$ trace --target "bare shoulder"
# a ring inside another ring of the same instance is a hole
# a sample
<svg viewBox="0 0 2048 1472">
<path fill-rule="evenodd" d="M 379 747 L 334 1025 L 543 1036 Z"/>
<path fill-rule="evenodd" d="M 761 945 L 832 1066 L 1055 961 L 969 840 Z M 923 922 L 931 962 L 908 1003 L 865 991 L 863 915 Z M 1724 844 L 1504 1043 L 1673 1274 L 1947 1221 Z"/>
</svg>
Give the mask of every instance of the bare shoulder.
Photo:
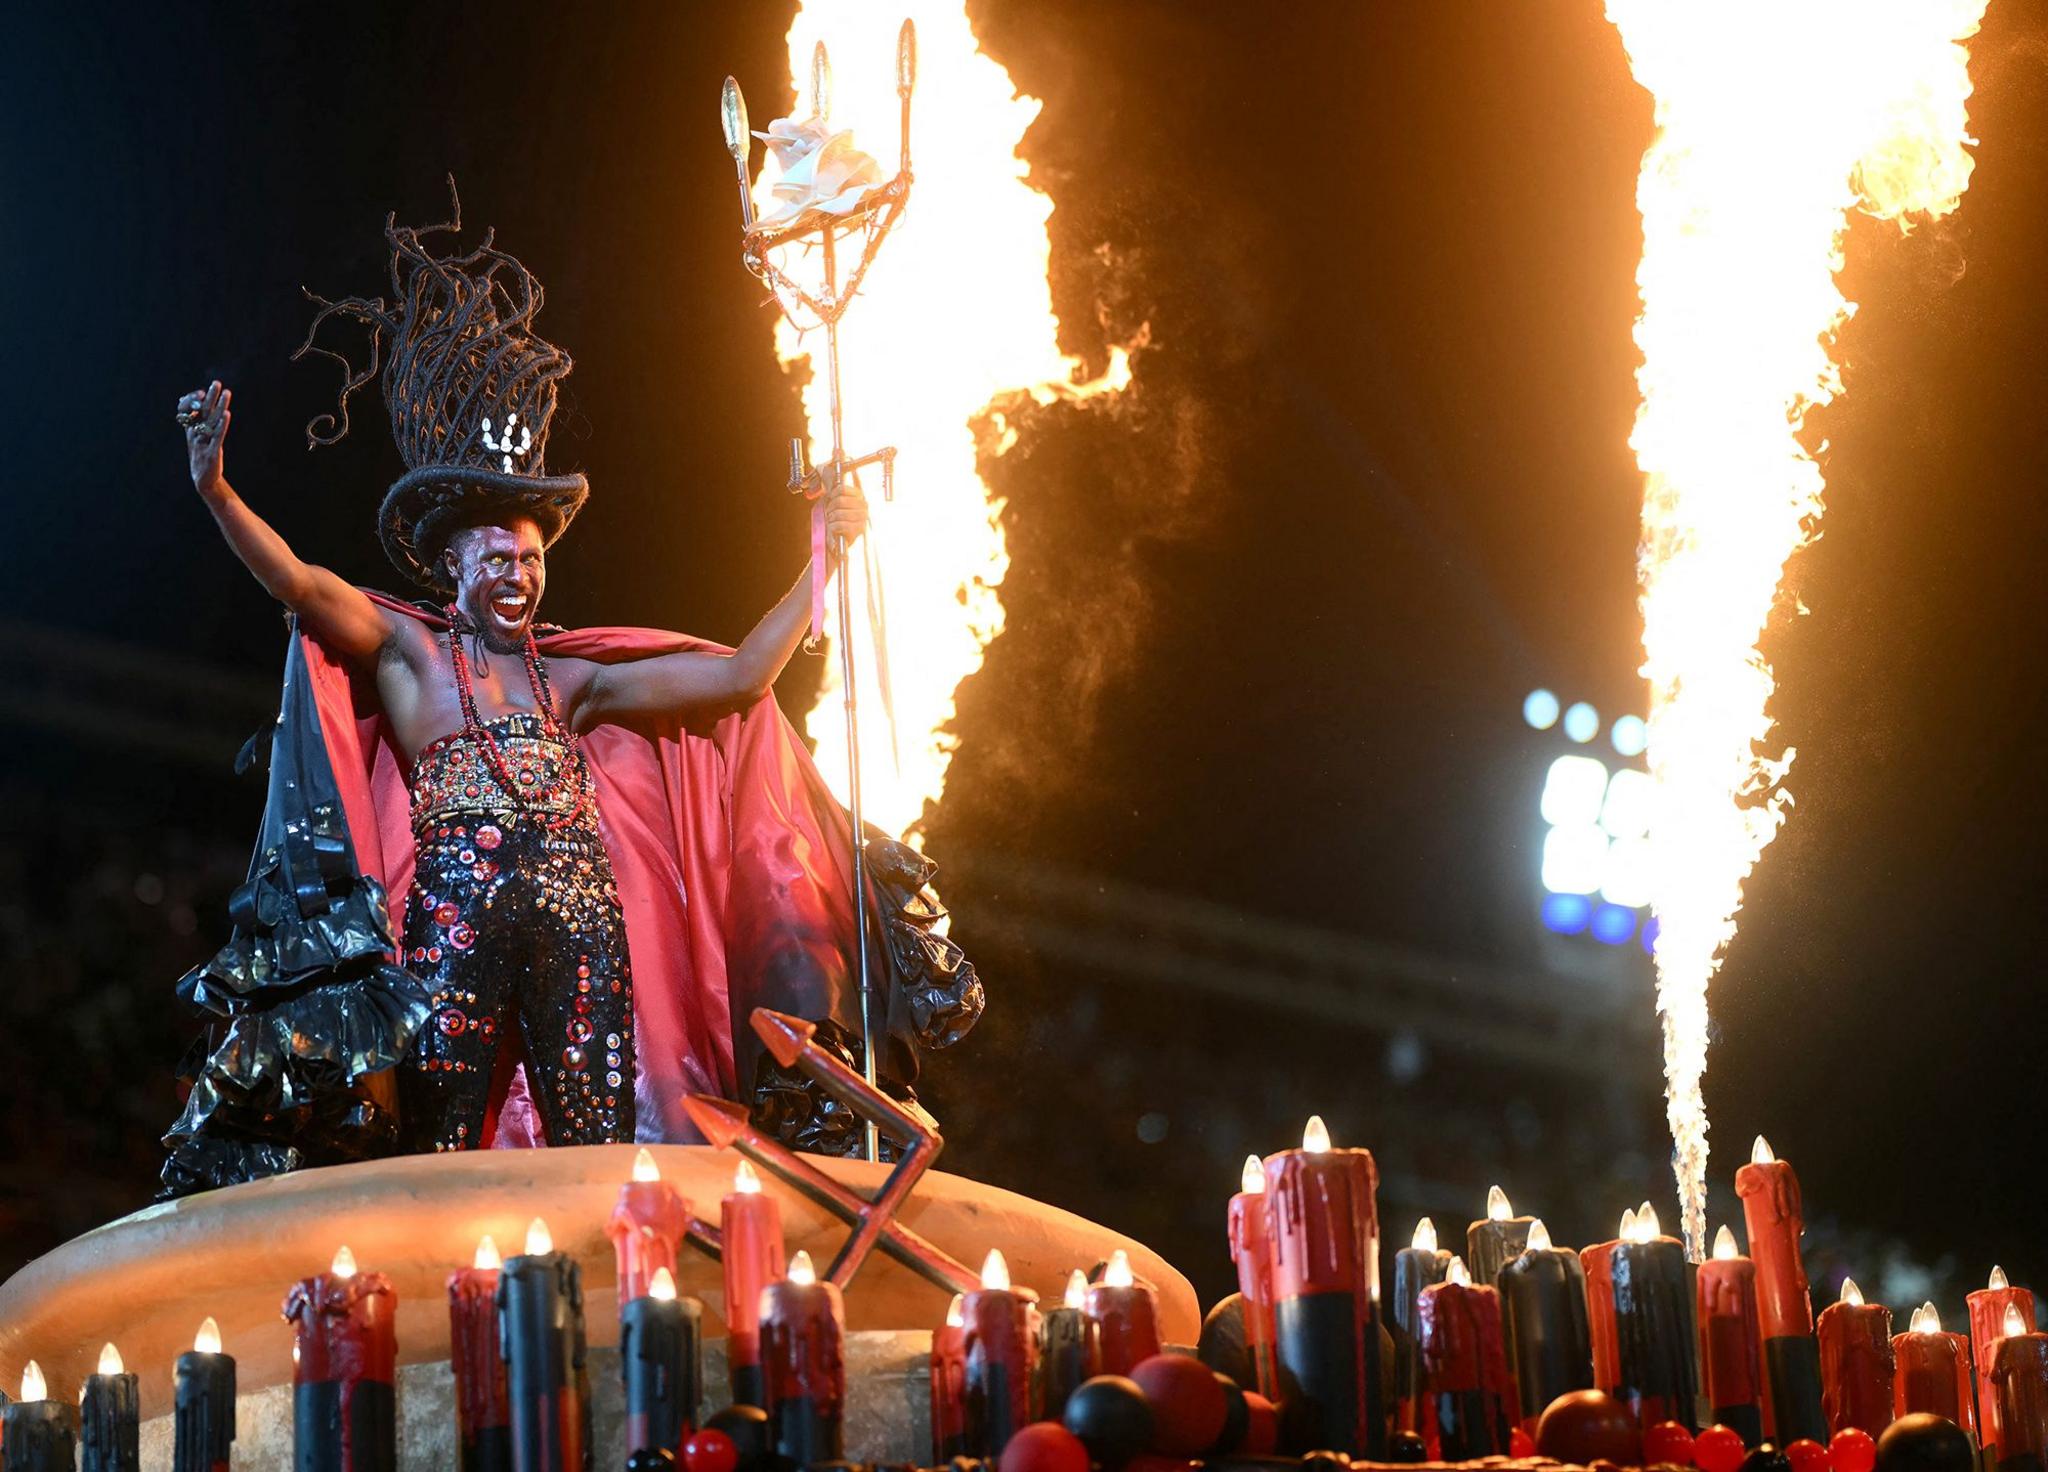
<svg viewBox="0 0 2048 1472">
<path fill-rule="evenodd" d="M 545 665 L 551 690 L 563 715 L 572 718 L 591 702 L 599 687 L 606 666 L 598 662 L 578 657 L 545 656 Z"/>
</svg>

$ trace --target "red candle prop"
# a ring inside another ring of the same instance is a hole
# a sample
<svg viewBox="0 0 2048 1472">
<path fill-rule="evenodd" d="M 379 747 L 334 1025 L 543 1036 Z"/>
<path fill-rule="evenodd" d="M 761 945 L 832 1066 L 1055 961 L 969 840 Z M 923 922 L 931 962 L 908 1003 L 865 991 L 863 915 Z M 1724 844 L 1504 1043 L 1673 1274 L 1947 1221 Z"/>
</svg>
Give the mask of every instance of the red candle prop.
<svg viewBox="0 0 2048 1472">
<path fill-rule="evenodd" d="M 1408 1247 L 1396 1251 L 1393 1277 L 1394 1289 L 1389 1314 L 1389 1326 L 1395 1350 L 1395 1429 L 1405 1431 L 1417 1431 L 1422 1387 L 1421 1365 L 1416 1345 L 1417 1319 L 1420 1294 L 1428 1286 L 1443 1281 L 1453 1254 L 1439 1249 L 1437 1233 L 1431 1217 L 1420 1217 Z"/>
<path fill-rule="evenodd" d="M 80 1407 L 80 1472 L 139 1472 L 139 1377 L 127 1372 L 120 1353 L 113 1343 L 103 1345 L 95 1374 L 87 1378 L 82 1388 Z"/>
<path fill-rule="evenodd" d="M 1738 1431 L 1747 1446 L 1755 1447 L 1763 1438 L 1761 1407 L 1763 1389 L 1755 1262 L 1740 1254 L 1732 1231 L 1724 1223 L 1716 1234 L 1712 1257 L 1699 1267 L 1696 1302 L 1706 1389 L 1713 1423 Z"/>
<path fill-rule="evenodd" d="M 759 1350 L 759 1318 L 762 1289 L 782 1276 L 785 1255 L 780 1210 L 774 1199 L 763 1193 L 760 1180 L 749 1163 L 741 1159 L 735 1170 L 733 1190 L 721 1199 L 721 1231 L 730 1381 L 735 1404 L 765 1405 L 765 1393 Z"/>
<path fill-rule="evenodd" d="M 1247 1352 L 1253 1366 L 1255 1389 L 1271 1398 L 1276 1392 L 1273 1359 L 1273 1321 L 1271 1265 L 1266 1226 L 1266 1179 L 1263 1164 L 1256 1155 L 1249 1155 L 1243 1167 L 1240 1192 L 1231 1197 L 1227 1215 L 1228 1237 L 1242 1298 Z"/>
<path fill-rule="evenodd" d="M 1504 1353 L 1500 1296 L 1495 1288 L 1473 1284 L 1461 1258 L 1452 1258 L 1445 1281 L 1421 1290 L 1418 1307 L 1418 1347 L 1423 1369 L 1425 1414 L 1420 1418 L 1429 1461 L 1461 1461 L 1509 1453 L 1512 1391 Z"/>
<path fill-rule="evenodd" d="M 1085 1276 L 1078 1268 L 1069 1277 L 1062 1305 L 1044 1311 L 1040 1330 L 1037 1413 L 1042 1420 L 1061 1420 L 1068 1397 L 1081 1385 L 1098 1373 L 1095 1341 L 1085 1311 L 1087 1288 Z"/>
<path fill-rule="evenodd" d="M 236 1429 L 236 1361 L 222 1351 L 221 1333 L 213 1317 L 203 1320 L 191 1350 L 179 1356 L 174 1365 L 174 1423 L 173 1472 L 227 1472 Z"/>
<path fill-rule="evenodd" d="M 674 1187 L 661 1179 L 653 1153 L 643 1148 L 636 1155 L 630 1180 L 623 1185 L 606 1230 L 614 1243 L 618 1267 L 618 1301 L 622 1305 L 649 1296 L 655 1270 L 666 1268 L 673 1279 L 677 1273 L 677 1250 L 690 1222 L 688 1204 Z"/>
<path fill-rule="evenodd" d="M 1749 1245 L 1757 1270 L 1758 1310 L 1771 1410 L 1771 1432 L 1781 1445 L 1801 1438 L 1824 1442 L 1829 1434 L 1822 1401 L 1819 1355 L 1800 1244 L 1804 1224 L 1799 1184 L 1788 1162 L 1777 1160 L 1763 1136 L 1755 1138 L 1751 1162 L 1737 1170 L 1735 1185 L 1743 1204 Z"/>
<path fill-rule="evenodd" d="M 965 1455 L 967 1440 L 966 1411 L 966 1370 L 963 1295 L 955 1295 L 949 1307 L 945 1324 L 934 1332 L 929 1364 L 931 1411 L 930 1415 L 935 1466 L 945 1467 L 957 1456 Z"/>
<path fill-rule="evenodd" d="M 1127 1375 L 1136 1364 L 1161 1352 L 1154 1293 L 1149 1285 L 1137 1282 L 1124 1249 L 1115 1249 L 1099 1281 L 1089 1285 L 1083 1307 L 1095 1339 L 1099 1374 Z"/>
<path fill-rule="evenodd" d="M 455 1385 L 461 1472 L 508 1472 L 512 1465 L 506 1375 L 500 1348 L 495 1299 L 501 1274 L 501 1257 L 492 1237 L 481 1237 L 471 1267 L 454 1270 L 447 1280 L 450 1323 L 450 1360 Z"/>
<path fill-rule="evenodd" d="M 1383 1400 L 1380 1339 L 1377 1319 L 1378 1239 L 1375 1197 L 1377 1172 L 1370 1151 L 1332 1148 L 1323 1120 L 1313 1116 L 1305 1129 L 1301 1149 L 1280 1152 L 1266 1161 L 1269 1250 L 1272 1254 L 1276 1373 L 1284 1418 L 1283 1443 L 1291 1450 L 1332 1450 L 1379 1460 L 1386 1456 L 1387 1418 Z"/>
<path fill-rule="evenodd" d="M 76 1408 L 65 1401 L 48 1399 L 46 1379 L 37 1362 L 31 1359 L 24 1368 L 21 1398 L 0 1408 L 0 1446 L 4 1446 L 6 1472 L 71 1472 L 75 1465 L 77 1417 Z"/>
<path fill-rule="evenodd" d="M 1986 1288 L 1967 1294 L 1969 1330 L 1976 1373 L 1979 1437 L 1994 1466 L 2001 1449 L 1998 1396 L 1992 1377 L 1997 1343 L 2003 1336 L 2007 1308 L 2018 1308 L 2024 1330 L 2032 1330 L 2036 1321 L 2035 1300 L 2031 1290 L 2010 1285 L 2002 1268 L 1993 1266 Z"/>
<path fill-rule="evenodd" d="M 345 1245 L 337 1250 L 329 1271 L 301 1281 L 290 1290 L 283 1304 L 283 1317 L 294 1324 L 294 1455 L 296 1472 L 394 1472 L 397 1466 L 395 1412 L 395 1292 L 385 1275 L 359 1272 L 352 1253 Z"/>
<path fill-rule="evenodd" d="M 497 1297 L 500 1349 L 505 1362 L 513 1463 L 516 1472 L 586 1472 L 591 1439 L 584 1313 L 579 1264 L 567 1254 L 555 1251 L 547 1224 L 537 1217 L 529 1224 L 523 1253 L 503 1263 Z"/>
<path fill-rule="evenodd" d="M 1935 1306 L 1928 1301 L 1912 1313 L 1908 1331 L 1891 1340 L 1896 1368 L 1892 1412 L 1894 1419 L 1916 1413 L 1932 1413 L 1953 1421 L 1972 1434 L 1976 1430 L 1968 1335 L 1943 1332 Z"/>
<path fill-rule="evenodd" d="M 819 1281 L 808 1253 L 800 1251 L 792 1258 L 786 1276 L 762 1289 L 759 1315 L 760 1355 L 772 1447 L 779 1457 L 799 1465 L 843 1460 L 843 1420 L 846 1386 L 843 1352 L 843 1301 L 837 1285 Z"/>
<path fill-rule="evenodd" d="M 967 1439 L 970 1455 L 997 1459 L 1014 1434 L 1032 1420 L 1031 1401 L 1037 1346 L 1035 1311 L 1028 1296 L 1013 1289 L 1007 1264 L 1000 1250 L 990 1250 L 982 1269 L 982 1288 L 963 1297 Z"/>
<path fill-rule="evenodd" d="M 1817 1328 L 1823 1383 L 1823 1407 L 1831 1434 L 1851 1425 L 1876 1437 L 1891 1422 L 1895 1364 L 1891 1340 L 1892 1317 L 1888 1307 L 1868 1303 L 1852 1277 L 1844 1280 L 1839 1301 L 1821 1312 Z"/>
<path fill-rule="evenodd" d="M 1581 1248 L 1580 1259 L 1586 1284 L 1589 1335 L 1595 1388 L 1611 1394 L 1620 1384 L 1619 1355 L 1615 1324 L 1612 1269 L 1613 1254 L 1622 1240 L 1631 1236 L 1635 1228 L 1635 1211 L 1628 1208 L 1621 1219 L 1617 1239 Z"/>
<path fill-rule="evenodd" d="M 1646 1201 L 1638 1210 L 1631 1234 L 1616 1247 L 1611 1260 L 1612 1285 L 1620 1379 L 1616 1394 L 1634 1410 L 1643 1429 L 1674 1420 L 1690 1432 L 1697 1432 L 1697 1335 L 1693 1311 L 1694 1291 L 1682 1243 L 1662 1234 L 1655 1209 Z"/>
<path fill-rule="evenodd" d="M 2039 1472 L 2048 1462 L 2048 1334 L 2033 1332 L 2017 1303 L 2007 1305 L 2001 1326 L 2006 1332 L 1997 1341 L 1993 1355 L 1993 1383 L 1996 1397 L 2000 1440 L 1997 1466 L 2004 1472 Z"/>
</svg>

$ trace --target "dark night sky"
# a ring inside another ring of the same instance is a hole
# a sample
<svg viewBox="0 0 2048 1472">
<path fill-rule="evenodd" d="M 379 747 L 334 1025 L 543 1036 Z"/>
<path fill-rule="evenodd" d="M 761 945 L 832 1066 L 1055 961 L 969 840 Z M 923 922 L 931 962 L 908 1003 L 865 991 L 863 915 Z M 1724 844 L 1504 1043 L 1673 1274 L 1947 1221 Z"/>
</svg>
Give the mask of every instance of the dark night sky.
<svg viewBox="0 0 2048 1472">
<path fill-rule="evenodd" d="M 994 475 L 1010 501 L 1011 625 L 961 699 L 960 752 L 931 846 L 1099 873 L 1453 958 L 1513 963 L 1533 928 L 1500 876 L 1527 872 L 1533 747 L 1515 712 L 1538 683 L 1619 711 L 1639 705 L 1633 565 L 1639 488 L 1631 460 L 1636 170 L 1651 118 L 1599 5 L 982 2 L 972 6 L 985 45 L 1046 108 L 1023 147 L 1053 201 L 1054 296 L 1077 354 L 1151 327 L 1133 390 L 1115 408 L 1041 410 Z M 331 395 L 330 365 L 287 364 L 307 317 L 298 289 L 376 290 L 384 211 L 435 218 L 452 169 L 470 222 L 493 225 L 548 286 L 542 329 L 578 358 L 551 454 L 590 472 L 593 503 L 553 559 L 549 613 L 563 622 L 648 622 L 736 640 L 800 563 L 800 514 L 777 490 L 797 404 L 731 250 L 730 173 L 712 122 L 719 79 L 736 72 L 760 117 L 780 110 L 786 5 L 44 9 L 0 63 L 9 549 L 0 613 L 269 679 L 280 640 L 265 599 L 219 546 L 185 479 L 170 403 L 213 374 L 236 388 L 230 476 L 304 553 L 388 586 L 369 511 L 397 463 L 371 399 L 343 446 L 308 456 L 300 427 Z M 2047 27 L 2022 0 L 1995 0 L 1973 62 L 1977 170 L 1959 218 L 1909 237 L 1863 222 L 1852 232 L 1846 399 L 1816 418 L 1831 486 L 1825 538 L 1795 561 L 1789 583 L 1812 613 L 1769 632 L 1798 808 L 1756 875 L 1716 997 L 1708 1093 L 1723 1180 L 1759 1128 L 1799 1162 L 1810 1202 L 1936 1255 L 2048 1278 L 2037 1231 L 2048 1129 L 2037 1103 L 2044 864 L 2040 549 L 2048 544 L 2040 225 L 2048 216 Z M 997 976 L 985 1031 L 932 1069 L 932 1098 L 957 1131 L 953 1164 L 1126 1225 L 1197 1214 L 1202 1245 L 1224 1189 L 1125 1212 L 1085 1148 L 1045 1167 L 972 1144 L 1002 1099 L 1044 1100 L 1041 1128 L 1071 1143 L 1099 1124 L 1065 1078 L 1056 1027 L 1077 1000 L 1025 966 Z M 180 764 L 10 726 L 9 822 L 110 810 L 135 832 L 245 839 L 257 802 Z M 13 959 L 3 1062 L 99 1046 Z M 7 1100 L 15 1150 L 33 1150 L 26 1119 L 105 1112 L 84 1065 Z M 131 1139 L 73 1154 L 104 1215 L 141 1202 Z M 1654 1097 L 1642 1094 L 1643 1191 L 1667 1195 Z M 45 1241 L 33 1196 L 14 1201 L 10 1256 Z M 1275 1033 L 1235 1066 L 1246 1079 L 1291 1071 Z M 166 1050 L 137 1119 L 168 1119 L 174 1038 Z M 1000 894 L 956 894 L 963 942 Z M 1610 1225 L 1605 1205 L 1557 1231 L 1579 1241 Z M 816 674 L 800 660 L 782 693 L 799 710 Z M 1221 1161 L 1283 1139 L 1206 1140 Z M 1114 1015 L 1171 1026 L 1158 995 Z M 169 990 L 170 970 L 129 978 L 138 996 Z M 1098 1044 L 1145 1056 L 1134 1032 Z"/>
</svg>

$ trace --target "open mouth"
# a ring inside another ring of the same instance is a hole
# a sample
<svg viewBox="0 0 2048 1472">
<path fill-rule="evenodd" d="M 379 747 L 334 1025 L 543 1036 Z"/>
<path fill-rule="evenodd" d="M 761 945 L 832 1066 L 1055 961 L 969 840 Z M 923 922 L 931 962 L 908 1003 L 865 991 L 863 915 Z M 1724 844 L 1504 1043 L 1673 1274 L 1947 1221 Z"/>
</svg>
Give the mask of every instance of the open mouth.
<svg viewBox="0 0 2048 1472">
<path fill-rule="evenodd" d="M 516 627 L 524 620 L 530 606 L 527 595 L 514 593 L 501 593 L 491 598 L 488 605 L 495 617 L 508 626 Z"/>
</svg>

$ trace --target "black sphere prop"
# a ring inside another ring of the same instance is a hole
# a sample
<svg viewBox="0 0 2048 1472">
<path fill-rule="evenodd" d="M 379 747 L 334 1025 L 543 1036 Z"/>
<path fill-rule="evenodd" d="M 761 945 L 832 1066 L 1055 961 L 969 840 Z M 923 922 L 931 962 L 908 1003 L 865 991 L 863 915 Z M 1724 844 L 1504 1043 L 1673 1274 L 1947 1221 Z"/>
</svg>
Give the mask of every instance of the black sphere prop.
<svg viewBox="0 0 2048 1472">
<path fill-rule="evenodd" d="M 950 1472 L 989 1472 L 990 1465 L 986 1460 L 962 1455 L 954 1457 L 947 1465 Z"/>
<path fill-rule="evenodd" d="M 1316 1450 L 1305 1453 L 1302 1457 L 1300 1464 L 1303 1472 L 1350 1472 L 1351 1464 L 1349 1457 L 1341 1452 L 1330 1450 Z"/>
<path fill-rule="evenodd" d="M 1225 1419 L 1223 1429 L 1216 1439 L 1214 1451 L 1228 1452 L 1241 1447 L 1249 1430 L 1250 1412 L 1240 1383 L 1228 1374 L 1217 1372 L 1215 1377 L 1224 1394 L 1225 1404 Z"/>
<path fill-rule="evenodd" d="M 628 1457 L 626 1465 L 627 1472 L 657 1472 L 677 1466 L 674 1455 L 665 1448 L 655 1447 L 636 1450 Z"/>
<path fill-rule="evenodd" d="M 1752 1451 L 1742 1463 L 1739 1472 L 1792 1472 L 1792 1462 L 1788 1456 L 1769 1442 L 1764 1442 Z"/>
<path fill-rule="evenodd" d="M 1197 1343 L 1197 1356 L 1213 1370 L 1231 1377 L 1241 1385 L 1253 1383 L 1255 1370 L 1247 1344 L 1245 1317 L 1242 1295 L 1232 1294 L 1218 1302 L 1205 1317 Z"/>
<path fill-rule="evenodd" d="M 762 1408 L 737 1403 L 714 1413 L 705 1423 L 707 1428 L 722 1432 L 731 1440 L 737 1453 L 738 1472 L 759 1472 L 774 1460 L 768 1415 Z"/>
<path fill-rule="evenodd" d="M 1955 1421 L 1930 1413 L 1915 1413 L 1894 1420 L 1878 1439 L 1876 1453 L 1876 1472 L 1971 1472 L 1975 1458 L 1970 1439 Z"/>
<path fill-rule="evenodd" d="M 1391 1463 L 1404 1464 L 1418 1464 L 1427 1461 L 1427 1448 L 1423 1435 L 1414 1431 L 1397 1431 L 1390 1436 L 1388 1458 Z"/>
<path fill-rule="evenodd" d="M 1106 1472 L 1114 1472 L 1147 1448 L 1153 1434 L 1153 1415 L 1148 1401 L 1137 1383 L 1125 1376 L 1101 1375 L 1084 1382 L 1069 1397 L 1061 1417 L 1066 1428 L 1084 1443 L 1094 1461 Z"/>
</svg>

